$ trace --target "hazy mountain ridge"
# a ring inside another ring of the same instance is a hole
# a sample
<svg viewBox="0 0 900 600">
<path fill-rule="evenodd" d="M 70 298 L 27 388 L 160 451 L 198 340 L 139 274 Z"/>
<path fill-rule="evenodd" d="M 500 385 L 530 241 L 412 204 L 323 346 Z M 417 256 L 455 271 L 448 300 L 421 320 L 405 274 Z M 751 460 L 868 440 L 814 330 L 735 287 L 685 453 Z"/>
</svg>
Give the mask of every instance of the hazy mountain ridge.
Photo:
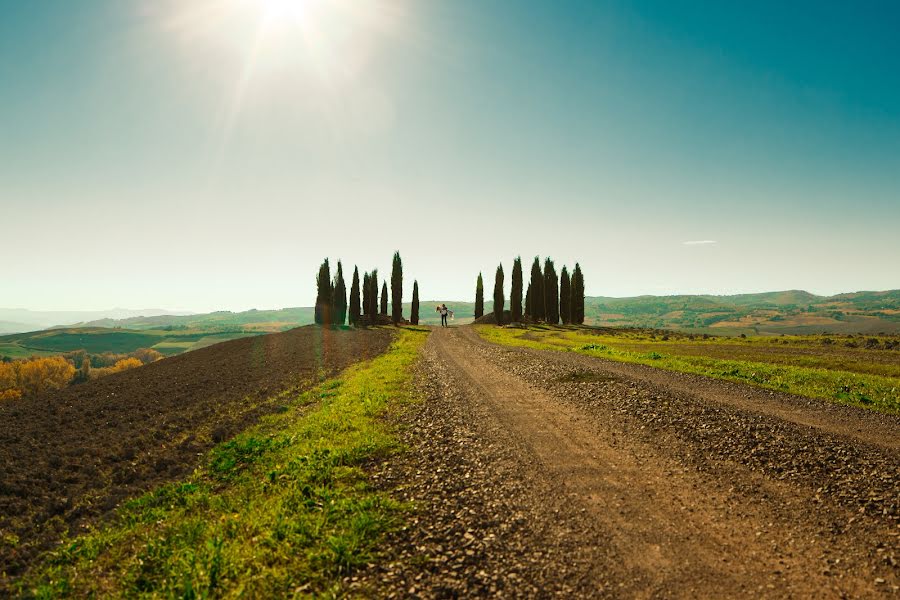
<svg viewBox="0 0 900 600">
<path fill-rule="evenodd" d="M 703 295 L 641 296 L 620 298 L 599 296 L 587 297 L 585 301 L 586 322 L 593 325 L 693 329 L 723 334 L 749 333 L 816 332 L 827 331 L 841 333 L 900 332 L 900 290 L 850 292 L 829 296 L 819 296 L 799 289 L 749 294 L 723 295 Z M 122 309 L 89 312 L 67 311 L 29 311 L 22 309 L 0 309 L 0 334 L 18 333 L 53 327 L 99 327 L 137 330 L 160 329 L 189 329 L 214 332 L 233 331 L 278 331 L 313 323 L 314 307 L 293 307 L 273 310 L 223 311 L 201 314 L 187 314 L 157 309 L 134 310 Z M 440 321 L 434 307 L 444 301 L 454 312 L 454 322 L 461 324 L 471 321 L 474 315 L 474 302 L 423 300 L 420 304 L 420 322 L 434 325 Z M 410 316 L 410 303 L 403 303 L 404 316 Z M 485 301 L 485 312 L 492 312 L 492 301 Z M 76 320 L 65 322 L 64 316 L 74 316 Z"/>
<path fill-rule="evenodd" d="M 84 322 L 99 320 L 119 320 L 138 317 L 189 315 L 189 311 L 173 311 L 161 309 L 131 309 L 115 308 L 106 310 L 88 311 L 44 311 L 19 308 L 0 308 L 0 334 L 17 333 L 59 326 L 66 326 Z"/>
</svg>

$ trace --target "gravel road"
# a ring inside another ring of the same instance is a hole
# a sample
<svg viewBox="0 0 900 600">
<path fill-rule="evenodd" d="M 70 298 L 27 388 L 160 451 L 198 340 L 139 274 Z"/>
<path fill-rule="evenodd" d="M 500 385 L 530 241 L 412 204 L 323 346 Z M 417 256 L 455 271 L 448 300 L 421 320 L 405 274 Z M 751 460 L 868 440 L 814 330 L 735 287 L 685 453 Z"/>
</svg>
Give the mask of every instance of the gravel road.
<svg viewBox="0 0 900 600">
<path fill-rule="evenodd" d="M 900 418 L 704 378 L 566 353 L 500 347 L 483 342 L 469 327 L 436 330 L 426 345 L 417 378 L 425 401 L 400 419 L 410 451 L 373 469 L 377 484 L 418 507 L 413 523 L 390 539 L 390 558 L 345 581 L 348 591 L 388 597 L 500 596 L 505 597 L 743 597 L 834 598 L 897 597 L 900 584 Z"/>
</svg>

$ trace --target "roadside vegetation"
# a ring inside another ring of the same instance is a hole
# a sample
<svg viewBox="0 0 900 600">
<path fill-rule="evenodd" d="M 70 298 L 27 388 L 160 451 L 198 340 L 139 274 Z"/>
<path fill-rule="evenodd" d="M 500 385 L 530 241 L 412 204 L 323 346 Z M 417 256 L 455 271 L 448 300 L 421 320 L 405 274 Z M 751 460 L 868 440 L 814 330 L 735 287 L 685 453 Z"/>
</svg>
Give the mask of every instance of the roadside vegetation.
<svg viewBox="0 0 900 600">
<path fill-rule="evenodd" d="M 285 398 L 282 412 L 263 418 L 260 424 L 214 447 L 201 467 L 185 480 L 161 487 L 120 507 L 107 525 L 67 540 L 24 578 L 21 591 L 38 597 L 147 596 L 187 598 L 232 595 L 251 597 L 326 596 L 338 594 L 341 577 L 374 559 L 380 535 L 398 525 L 405 507 L 367 485 L 363 465 L 398 450 L 398 443 L 386 421 L 379 417 L 412 401 L 409 370 L 428 331 L 404 327 L 386 354 L 348 368 L 343 374 L 293 398 Z"/>
<path fill-rule="evenodd" d="M 890 412 L 900 412 L 900 345 L 896 336 L 794 336 L 731 338 L 684 335 L 661 331 L 600 329 L 537 325 L 524 328 L 506 328 L 475 326 L 480 336 L 488 341 L 501 344 L 547 350 L 571 351 L 618 361 L 644 364 L 668 370 L 709 376 L 789 393 L 825 399 Z"/>
</svg>

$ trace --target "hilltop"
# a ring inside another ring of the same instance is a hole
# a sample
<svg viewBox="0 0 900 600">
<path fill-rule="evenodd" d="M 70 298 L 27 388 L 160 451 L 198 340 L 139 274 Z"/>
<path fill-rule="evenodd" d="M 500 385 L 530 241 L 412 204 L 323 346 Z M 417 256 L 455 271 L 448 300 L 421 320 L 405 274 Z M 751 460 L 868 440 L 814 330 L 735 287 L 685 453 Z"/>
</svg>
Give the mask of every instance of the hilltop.
<svg viewBox="0 0 900 600">
<path fill-rule="evenodd" d="M 802 290 L 789 290 L 753 294 L 648 296 L 618 298 L 606 297 L 586 297 L 585 302 L 586 324 L 609 326 L 650 327 L 665 329 L 695 330 L 699 332 L 724 335 L 780 333 L 811 333 L 816 332 L 849 333 L 900 332 L 900 290 L 878 291 L 863 291 L 832 296 L 818 296 Z M 185 327 L 203 329 L 225 328 L 264 331 L 277 331 L 313 322 L 313 307 L 265 311 L 255 310 L 236 313 L 225 311 L 202 315 L 142 317 L 116 320 L 108 319 L 82 324 L 88 326 L 148 329 L 164 327 Z M 463 325 L 474 318 L 474 302 L 444 301 L 454 311 L 456 322 Z M 426 324 L 439 324 L 439 318 L 432 307 L 442 302 L 437 300 L 423 300 L 420 309 L 421 321 Z M 485 312 L 492 312 L 492 302 L 486 301 Z M 410 305 L 404 302 L 404 314 L 409 314 Z"/>
<path fill-rule="evenodd" d="M 900 333 L 900 290 L 882 291 L 863 291 L 826 297 L 799 290 L 725 296 L 701 295 L 645 296 L 630 298 L 616 298 L 596 297 L 586 299 L 586 322 L 594 325 L 644 327 L 683 330 L 722 335 L 754 334 L 855 333 Z"/>
<path fill-rule="evenodd" d="M 131 309 L 115 308 L 107 310 L 87 311 L 48 311 L 32 310 L 21 308 L 0 308 L 0 334 L 18 333 L 57 326 L 62 326 L 103 319 L 120 320 L 141 316 L 165 316 L 186 315 L 191 313 L 184 311 L 169 311 L 161 309 Z"/>
</svg>

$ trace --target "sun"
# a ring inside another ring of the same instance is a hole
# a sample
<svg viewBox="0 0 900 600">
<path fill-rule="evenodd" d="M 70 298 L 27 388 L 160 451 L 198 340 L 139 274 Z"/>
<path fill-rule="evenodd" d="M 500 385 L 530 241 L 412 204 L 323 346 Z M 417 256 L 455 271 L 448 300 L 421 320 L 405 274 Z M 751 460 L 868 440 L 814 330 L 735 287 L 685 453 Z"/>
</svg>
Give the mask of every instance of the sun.
<svg viewBox="0 0 900 600">
<path fill-rule="evenodd" d="M 309 0 L 257 0 L 263 13 L 263 17 L 268 21 L 299 21 L 303 18 L 305 13 L 309 10 L 311 1 Z"/>
</svg>

